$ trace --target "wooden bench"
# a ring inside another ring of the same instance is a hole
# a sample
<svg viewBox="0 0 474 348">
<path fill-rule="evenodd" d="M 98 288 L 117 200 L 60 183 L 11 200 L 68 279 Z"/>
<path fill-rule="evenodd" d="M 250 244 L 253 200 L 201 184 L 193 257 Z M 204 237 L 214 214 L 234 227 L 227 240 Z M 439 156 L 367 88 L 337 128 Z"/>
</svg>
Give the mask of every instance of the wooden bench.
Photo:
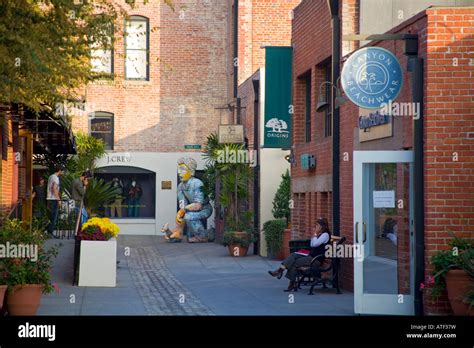
<svg viewBox="0 0 474 348">
<path fill-rule="evenodd" d="M 319 255 L 313 258 L 309 266 L 301 267 L 298 268 L 297 279 L 297 285 L 295 290 L 300 289 L 302 285 L 310 285 L 309 295 L 313 295 L 314 287 L 319 284 L 323 284 L 323 288 L 327 288 L 327 282 L 332 282 L 332 288 L 336 289 L 337 294 L 341 294 L 340 286 L 339 282 L 340 260 L 335 256 L 331 258 L 326 258 L 322 265 L 319 268 L 314 266 L 316 259 Z M 290 252 L 294 252 L 301 249 L 310 249 L 310 240 L 292 240 L 290 243 Z M 330 244 L 336 243 L 336 245 L 342 244 L 346 241 L 346 237 L 335 236 L 331 236 Z"/>
</svg>

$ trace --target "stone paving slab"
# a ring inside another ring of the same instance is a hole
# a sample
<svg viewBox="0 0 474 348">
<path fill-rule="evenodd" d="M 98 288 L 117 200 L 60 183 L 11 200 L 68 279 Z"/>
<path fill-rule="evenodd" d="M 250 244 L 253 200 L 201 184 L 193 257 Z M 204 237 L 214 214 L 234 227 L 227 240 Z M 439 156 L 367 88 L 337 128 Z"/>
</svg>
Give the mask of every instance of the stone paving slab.
<svg viewBox="0 0 474 348">
<path fill-rule="evenodd" d="M 117 273 L 117 288 L 81 287 L 72 286 L 72 259 L 74 244 L 73 240 L 62 240 L 63 246 L 53 268 L 53 278 L 60 288 L 60 292 L 43 296 L 38 315 L 291 315 L 353 315 L 353 294 L 348 292 L 337 295 L 333 289 L 316 289 L 314 296 L 307 296 L 308 287 L 296 293 L 282 292 L 287 285 L 287 279 L 278 280 L 269 276 L 266 271 L 276 268 L 280 262 L 254 255 L 238 258 L 230 257 L 226 247 L 213 243 L 194 244 L 182 243 L 166 243 L 163 237 L 151 236 L 119 236 L 117 255 L 119 262 Z M 71 295 L 75 295 L 75 303 L 70 303 Z M 59 242 L 50 240 L 49 244 Z"/>
<path fill-rule="evenodd" d="M 227 248 L 214 243 L 193 244 L 183 243 L 166 243 L 162 237 L 148 237 L 147 243 L 151 243 L 160 254 L 166 265 L 172 274 L 216 314 L 221 315 L 354 315 L 353 308 L 353 294 L 346 292 L 339 295 L 332 289 L 315 289 L 315 296 L 308 296 L 308 287 L 298 292 L 289 294 L 282 291 L 287 285 L 287 279 L 278 280 L 269 276 L 266 271 L 278 267 L 280 262 L 254 255 L 240 258 L 229 257 Z M 133 246 L 141 242 L 134 236 L 125 236 L 120 244 Z"/>
</svg>

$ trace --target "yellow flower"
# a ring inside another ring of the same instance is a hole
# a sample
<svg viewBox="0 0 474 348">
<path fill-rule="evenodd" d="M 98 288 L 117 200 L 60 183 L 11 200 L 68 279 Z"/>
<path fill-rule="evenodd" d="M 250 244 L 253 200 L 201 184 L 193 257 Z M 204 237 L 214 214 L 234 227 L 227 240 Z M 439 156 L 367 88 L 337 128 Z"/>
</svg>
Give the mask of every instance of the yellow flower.
<svg viewBox="0 0 474 348">
<path fill-rule="evenodd" d="M 89 219 L 89 220 L 81 226 L 83 230 L 91 226 L 94 226 L 98 228 L 104 234 L 108 234 L 112 237 L 117 237 L 120 231 L 118 225 L 115 224 L 111 222 L 109 218 L 101 218 L 96 217 Z"/>
</svg>

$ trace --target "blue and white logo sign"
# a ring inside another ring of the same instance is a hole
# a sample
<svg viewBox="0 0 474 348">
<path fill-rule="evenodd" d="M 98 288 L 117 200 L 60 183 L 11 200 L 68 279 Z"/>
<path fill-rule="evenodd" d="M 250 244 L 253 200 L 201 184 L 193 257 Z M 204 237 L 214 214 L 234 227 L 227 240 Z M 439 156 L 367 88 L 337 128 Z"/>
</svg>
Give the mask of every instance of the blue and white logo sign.
<svg viewBox="0 0 474 348">
<path fill-rule="evenodd" d="M 403 75 L 401 66 L 397 58 L 389 51 L 383 48 L 375 47 L 367 47 L 359 50 L 353 53 L 344 64 L 341 75 L 341 79 L 342 87 L 346 95 L 350 100 L 361 108 L 372 109 L 377 109 L 383 107 L 383 104 L 387 104 L 391 101 L 395 100 L 401 90 L 403 83 Z"/>
</svg>

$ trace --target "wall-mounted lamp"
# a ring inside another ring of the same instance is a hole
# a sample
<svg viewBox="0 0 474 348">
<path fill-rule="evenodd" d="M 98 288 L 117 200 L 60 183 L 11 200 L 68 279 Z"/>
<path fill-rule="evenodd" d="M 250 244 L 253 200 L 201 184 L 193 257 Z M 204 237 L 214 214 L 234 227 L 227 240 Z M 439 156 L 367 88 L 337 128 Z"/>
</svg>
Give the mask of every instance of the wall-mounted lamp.
<svg viewBox="0 0 474 348">
<path fill-rule="evenodd" d="M 328 81 L 324 81 L 320 86 L 319 91 L 319 96 L 317 105 L 316 110 L 318 112 L 322 112 L 329 108 L 330 104 L 328 100 L 326 99 L 326 95 L 322 93 L 322 89 L 324 85 L 328 84 L 333 87 L 336 91 L 335 106 L 336 109 L 343 105 L 348 99 L 344 96 L 342 94 L 340 88 L 339 88 Z"/>
</svg>

